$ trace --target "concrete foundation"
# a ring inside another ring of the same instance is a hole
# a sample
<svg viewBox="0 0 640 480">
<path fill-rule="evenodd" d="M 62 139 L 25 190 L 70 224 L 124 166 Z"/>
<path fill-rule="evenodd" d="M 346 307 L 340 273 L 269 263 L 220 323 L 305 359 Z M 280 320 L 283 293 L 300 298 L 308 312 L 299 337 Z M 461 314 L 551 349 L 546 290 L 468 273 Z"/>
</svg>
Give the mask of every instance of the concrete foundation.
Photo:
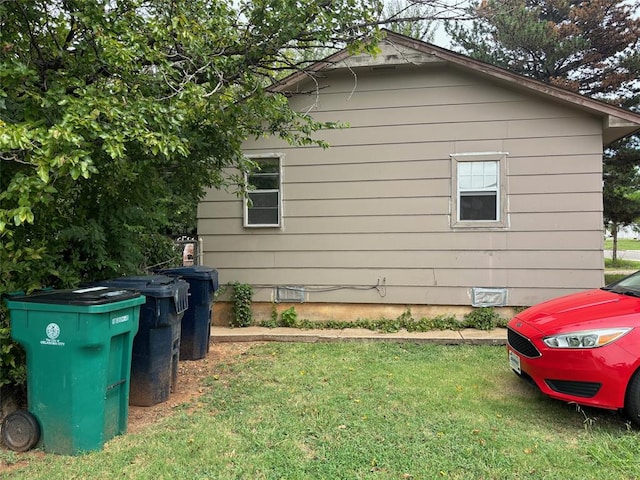
<svg viewBox="0 0 640 480">
<path fill-rule="evenodd" d="M 375 320 L 385 318 L 394 320 L 410 308 L 413 319 L 432 318 L 439 316 L 454 315 L 460 320 L 474 308 L 470 306 L 405 305 L 357 304 L 298 303 L 285 303 L 253 302 L 252 309 L 254 324 L 271 319 L 274 308 L 279 315 L 290 307 L 294 307 L 300 319 L 322 322 L 331 320 L 342 321 L 355 321 L 361 319 Z M 212 319 L 212 326 L 230 326 L 232 318 L 232 302 L 219 301 L 214 304 Z M 506 318 L 512 317 L 516 313 L 512 307 L 503 307 L 494 309 L 501 315 Z"/>
</svg>

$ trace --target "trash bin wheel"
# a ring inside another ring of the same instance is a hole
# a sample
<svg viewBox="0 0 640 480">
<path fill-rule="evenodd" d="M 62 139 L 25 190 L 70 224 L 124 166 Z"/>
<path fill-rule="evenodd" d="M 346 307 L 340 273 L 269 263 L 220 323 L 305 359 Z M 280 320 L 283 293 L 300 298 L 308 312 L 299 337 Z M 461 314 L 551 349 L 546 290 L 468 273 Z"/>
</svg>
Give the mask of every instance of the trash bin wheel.
<svg viewBox="0 0 640 480">
<path fill-rule="evenodd" d="M 26 410 L 18 410 L 7 415 L 2 422 L 2 438 L 6 446 L 14 451 L 21 452 L 27 451 L 34 447 L 39 441 L 41 432 L 39 424 L 35 416 Z"/>
</svg>

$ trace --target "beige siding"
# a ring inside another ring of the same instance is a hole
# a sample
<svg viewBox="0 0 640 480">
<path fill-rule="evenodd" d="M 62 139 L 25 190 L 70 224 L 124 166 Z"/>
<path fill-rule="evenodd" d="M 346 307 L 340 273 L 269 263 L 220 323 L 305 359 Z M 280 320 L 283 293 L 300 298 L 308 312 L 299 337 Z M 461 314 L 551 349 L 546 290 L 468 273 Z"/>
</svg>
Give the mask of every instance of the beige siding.
<svg viewBox="0 0 640 480">
<path fill-rule="evenodd" d="M 589 277 L 574 270 L 540 269 L 532 269 L 526 277 L 515 277 L 509 269 L 494 269 L 485 271 L 469 268 L 447 269 L 416 268 L 412 269 L 346 268 L 336 269 L 327 267 L 310 269 L 303 271 L 299 268 L 282 268 L 274 269 L 254 268 L 248 275 L 245 270 L 226 269 L 227 275 L 232 276 L 242 282 L 248 282 L 259 288 L 263 288 L 269 294 L 271 285 L 309 285 L 308 279 L 311 277 L 315 280 L 314 284 L 322 287 L 339 287 L 353 292 L 353 287 L 370 287 L 373 291 L 377 285 L 385 286 L 388 296 L 391 291 L 400 296 L 402 288 L 413 287 L 424 288 L 433 292 L 440 288 L 460 288 L 466 296 L 468 284 L 490 287 L 502 287 L 510 282 L 514 283 L 514 288 L 531 288 L 531 282 L 545 280 L 545 285 L 539 288 L 564 289 L 568 280 L 578 288 L 591 288 Z M 325 296 L 325 292 L 314 293 L 311 287 L 309 301 L 315 301 Z M 260 295 L 260 299 L 270 299 Z"/>
<path fill-rule="evenodd" d="M 588 250 L 602 238 L 600 232 L 591 233 L 580 230 L 572 231 L 545 231 L 543 235 L 533 235 L 528 231 L 509 233 L 505 235 L 500 232 L 485 233 L 481 232 L 443 232 L 439 233 L 425 232 L 381 232 L 380 223 L 377 228 L 372 228 L 367 231 L 355 231 L 351 228 L 345 228 L 328 233 L 291 233 L 288 229 L 286 236 L 279 233 L 263 233 L 254 230 L 252 234 L 243 235 L 221 228 L 222 234 L 204 236 L 205 243 L 217 246 L 214 251 L 209 253 L 216 258 L 224 252 L 251 252 L 259 249 L 266 252 L 281 252 L 356 251 L 387 252 L 391 243 L 394 251 L 413 251 L 436 250 L 448 252 L 453 251 L 482 251 L 505 250 L 511 246 L 511 250 L 534 251 L 561 250 L 565 252 L 574 250 L 581 251 Z M 207 223 L 202 223 L 202 228 L 207 228 Z"/>
<path fill-rule="evenodd" d="M 350 199 L 361 199 L 366 198 L 381 199 L 381 204 L 385 199 L 414 198 L 419 197 L 421 192 L 427 191 L 434 196 L 448 196 L 450 191 L 448 178 L 439 179 L 409 178 L 402 180 L 378 180 L 370 177 L 357 181 L 344 181 L 338 180 L 313 183 L 306 182 L 294 183 L 285 182 L 285 188 L 287 189 L 286 200 L 292 202 L 303 200 Z M 371 205 L 372 213 L 376 214 L 378 205 Z M 377 169 L 369 169 L 371 176 L 374 176 Z"/>
<path fill-rule="evenodd" d="M 205 263 L 219 269 L 221 282 L 242 281 L 256 286 L 255 300 L 272 301 L 275 286 L 300 285 L 307 287 L 306 302 L 327 302 L 453 305 L 470 305 L 470 290 L 475 287 L 508 288 L 509 305 L 528 305 L 565 293 L 600 286 L 603 282 L 601 167 L 602 135 L 601 121 L 577 110 L 492 83 L 452 68 L 430 66 L 425 70 L 357 72 L 357 84 L 352 73 L 330 72 L 316 95 L 293 96 L 292 102 L 298 110 L 308 111 L 319 120 L 347 122 L 351 128 L 324 131 L 316 134 L 332 146 L 326 150 L 316 147 L 294 148 L 274 138 L 245 144 L 246 153 L 283 153 L 283 228 L 242 228 L 242 201 L 221 191 L 209 191 L 199 207 L 199 233 L 205 245 Z M 505 228 L 452 229 L 450 216 L 452 188 L 450 153 L 507 152 L 507 224 Z"/>
<path fill-rule="evenodd" d="M 454 256 L 450 256 L 451 250 L 412 251 L 395 251 L 376 257 L 376 263 L 372 264 L 372 252 L 364 250 L 354 251 L 324 251 L 320 254 L 310 255 L 308 251 L 264 252 L 245 252 L 240 259 L 235 252 L 217 253 L 216 268 L 261 269 L 277 268 L 292 269 L 312 269 L 320 265 L 325 269 L 337 270 L 342 269 L 360 269 L 364 266 L 378 270 L 399 269 L 442 269 L 446 270 L 491 269 L 525 269 L 529 270 L 538 269 L 541 262 L 538 251 L 519 251 L 477 250 L 457 251 Z M 569 269 L 584 268 L 597 269 L 601 267 L 601 261 L 590 256 L 588 252 L 579 252 L 568 256 L 566 251 L 546 251 L 545 256 L 557 269 Z"/>
<path fill-rule="evenodd" d="M 407 144 L 386 144 L 376 143 L 376 148 L 372 150 L 370 145 L 344 145 L 339 147 L 332 145 L 327 149 L 312 147 L 306 147 L 299 149 L 278 143 L 272 150 L 286 154 L 286 165 L 310 167 L 361 164 L 373 164 L 377 165 L 387 163 L 391 157 L 400 163 L 408 161 L 425 161 L 434 160 L 442 162 L 447 160 L 450 153 L 455 146 L 455 142 L 428 142 L 422 140 Z M 251 148 L 251 145 L 247 145 L 246 153 L 263 152 L 263 149 Z"/>
</svg>

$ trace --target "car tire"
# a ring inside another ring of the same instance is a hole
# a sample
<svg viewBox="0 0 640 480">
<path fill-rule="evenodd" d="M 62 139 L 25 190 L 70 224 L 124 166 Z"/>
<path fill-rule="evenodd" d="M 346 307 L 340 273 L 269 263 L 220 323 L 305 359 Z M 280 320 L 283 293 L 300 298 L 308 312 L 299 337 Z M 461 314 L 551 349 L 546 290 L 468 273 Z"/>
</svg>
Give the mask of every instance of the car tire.
<svg viewBox="0 0 640 480">
<path fill-rule="evenodd" d="M 638 427 L 640 427 L 640 371 L 636 371 L 632 377 L 627 387 L 625 401 L 624 412 L 633 423 Z"/>
</svg>

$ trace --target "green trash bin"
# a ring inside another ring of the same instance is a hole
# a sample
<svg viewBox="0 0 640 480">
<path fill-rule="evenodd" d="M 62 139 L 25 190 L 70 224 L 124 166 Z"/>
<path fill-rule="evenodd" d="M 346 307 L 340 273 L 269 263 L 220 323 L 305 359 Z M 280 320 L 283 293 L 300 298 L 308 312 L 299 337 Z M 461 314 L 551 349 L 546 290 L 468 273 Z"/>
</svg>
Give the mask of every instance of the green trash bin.
<svg viewBox="0 0 640 480">
<path fill-rule="evenodd" d="M 127 428 L 131 361 L 133 339 L 138 330 L 140 307 L 146 299 L 138 292 L 101 287 L 76 290 L 47 290 L 24 296 L 13 296 L 6 301 L 10 312 L 12 337 L 25 348 L 27 359 L 27 386 L 28 408 L 39 423 L 41 435 L 39 443 L 45 452 L 70 455 L 101 449 L 106 441 L 117 435 L 125 433 Z"/>
</svg>

